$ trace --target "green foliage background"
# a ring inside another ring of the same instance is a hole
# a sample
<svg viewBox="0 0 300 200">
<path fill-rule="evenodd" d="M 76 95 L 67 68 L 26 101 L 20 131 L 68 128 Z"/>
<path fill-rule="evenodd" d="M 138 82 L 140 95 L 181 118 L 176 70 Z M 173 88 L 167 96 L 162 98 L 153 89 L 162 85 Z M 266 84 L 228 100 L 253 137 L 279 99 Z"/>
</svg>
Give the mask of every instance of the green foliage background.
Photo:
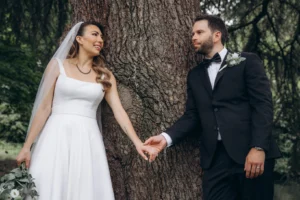
<svg viewBox="0 0 300 200">
<path fill-rule="evenodd" d="M 38 86 L 44 70 L 45 63 L 49 62 L 67 23 L 70 10 L 67 0 L 5 0 L 1 2 L 0 15 L 1 22 L 0 25 L 0 85 L 1 89 L 0 94 L 0 140 L 4 140 L 8 142 L 20 143 L 24 141 L 33 104 Z"/>
</svg>

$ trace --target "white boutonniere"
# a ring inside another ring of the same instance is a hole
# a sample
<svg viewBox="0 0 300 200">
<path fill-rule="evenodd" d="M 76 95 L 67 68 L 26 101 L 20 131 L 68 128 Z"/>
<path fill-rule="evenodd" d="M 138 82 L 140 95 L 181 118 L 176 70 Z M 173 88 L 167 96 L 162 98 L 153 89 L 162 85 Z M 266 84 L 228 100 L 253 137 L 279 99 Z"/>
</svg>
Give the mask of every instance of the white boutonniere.
<svg viewBox="0 0 300 200">
<path fill-rule="evenodd" d="M 227 64 L 223 66 L 223 67 L 219 69 L 219 72 L 226 68 L 227 67 L 232 67 L 239 64 L 243 61 L 247 59 L 245 57 L 241 57 L 240 53 L 228 53 L 226 60 L 226 62 Z"/>
</svg>

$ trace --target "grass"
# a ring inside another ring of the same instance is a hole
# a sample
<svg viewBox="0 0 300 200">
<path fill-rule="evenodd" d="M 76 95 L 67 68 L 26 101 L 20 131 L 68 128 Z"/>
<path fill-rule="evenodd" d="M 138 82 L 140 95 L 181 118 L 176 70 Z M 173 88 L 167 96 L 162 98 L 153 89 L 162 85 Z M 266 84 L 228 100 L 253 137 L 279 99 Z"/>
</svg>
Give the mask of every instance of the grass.
<svg viewBox="0 0 300 200">
<path fill-rule="evenodd" d="M 6 160 L 11 159 L 9 160 L 14 160 L 18 154 L 22 146 L 22 144 L 16 143 L 12 143 L 6 142 L 2 140 L 0 140 L 0 160 Z"/>
</svg>

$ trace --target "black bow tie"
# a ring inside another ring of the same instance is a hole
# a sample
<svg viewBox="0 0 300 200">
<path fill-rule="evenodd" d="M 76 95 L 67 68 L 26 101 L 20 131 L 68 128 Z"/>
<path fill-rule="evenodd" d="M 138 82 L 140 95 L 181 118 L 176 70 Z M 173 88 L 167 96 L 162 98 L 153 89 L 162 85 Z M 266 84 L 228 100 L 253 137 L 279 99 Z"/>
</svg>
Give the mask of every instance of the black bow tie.
<svg viewBox="0 0 300 200">
<path fill-rule="evenodd" d="M 208 59 L 204 58 L 202 63 L 203 65 L 204 66 L 208 68 L 212 62 L 219 63 L 222 61 L 220 56 L 219 53 L 217 53 L 210 59 Z"/>
</svg>

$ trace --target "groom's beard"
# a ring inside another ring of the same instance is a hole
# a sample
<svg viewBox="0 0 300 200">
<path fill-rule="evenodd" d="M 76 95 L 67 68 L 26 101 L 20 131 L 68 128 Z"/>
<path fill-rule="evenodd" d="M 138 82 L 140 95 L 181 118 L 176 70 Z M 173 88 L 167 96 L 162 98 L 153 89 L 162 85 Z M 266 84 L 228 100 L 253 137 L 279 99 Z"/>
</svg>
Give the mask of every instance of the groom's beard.
<svg viewBox="0 0 300 200">
<path fill-rule="evenodd" d="M 201 46 L 197 49 L 196 48 L 196 53 L 199 54 L 206 56 L 207 55 L 212 51 L 213 47 L 213 40 L 211 35 L 205 42 L 203 42 Z"/>
</svg>

